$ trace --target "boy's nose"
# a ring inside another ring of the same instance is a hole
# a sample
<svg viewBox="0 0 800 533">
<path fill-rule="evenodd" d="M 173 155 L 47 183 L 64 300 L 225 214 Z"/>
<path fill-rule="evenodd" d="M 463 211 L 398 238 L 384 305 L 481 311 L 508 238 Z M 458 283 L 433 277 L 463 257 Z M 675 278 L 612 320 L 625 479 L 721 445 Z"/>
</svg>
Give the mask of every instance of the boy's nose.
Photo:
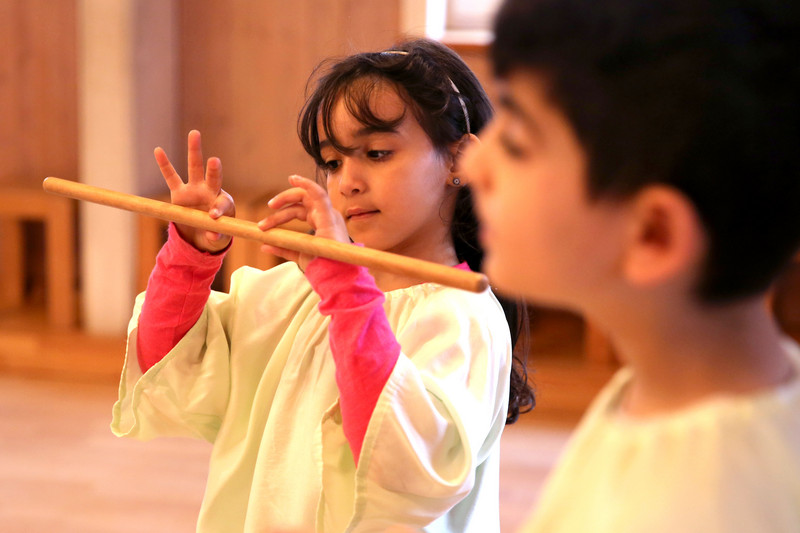
<svg viewBox="0 0 800 533">
<path fill-rule="evenodd" d="M 465 149 L 461 162 L 462 174 L 466 177 L 466 181 L 474 190 L 479 191 L 484 189 L 488 186 L 489 170 L 486 160 L 486 146 L 488 139 L 484 138 L 482 142 L 473 143 Z"/>
</svg>

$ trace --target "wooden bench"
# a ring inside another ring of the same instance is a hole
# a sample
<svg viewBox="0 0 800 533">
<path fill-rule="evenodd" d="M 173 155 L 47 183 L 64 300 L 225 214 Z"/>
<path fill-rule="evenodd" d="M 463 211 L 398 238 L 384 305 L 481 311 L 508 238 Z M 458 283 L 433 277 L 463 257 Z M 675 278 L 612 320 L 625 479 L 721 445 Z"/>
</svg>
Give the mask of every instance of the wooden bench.
<svg viewBox="0 0 800 533">
<path fill-rule="evenodd" d="M 0 309 L 17 308 L 24 304 L 25 248 L 23 233 L 23 222 L 30 221 L 43 223 L 45 243 L 45 273 L 46 301 L 48 322 L 54 327 L 69 328 L 77 326 L 77 313 L 76 206 L 74 200 L 48 194 L 41 189 L 1 186 L 5 205 L 0 212 L 0 233 L 2 240 L 0 267 Z"/>
</svg>

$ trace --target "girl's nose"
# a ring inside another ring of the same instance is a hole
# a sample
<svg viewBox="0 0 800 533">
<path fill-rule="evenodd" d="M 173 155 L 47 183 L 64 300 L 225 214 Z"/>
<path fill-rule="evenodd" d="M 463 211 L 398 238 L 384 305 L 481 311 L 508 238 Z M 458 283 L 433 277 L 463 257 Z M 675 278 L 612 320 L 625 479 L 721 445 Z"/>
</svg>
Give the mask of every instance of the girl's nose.
<svg viewBox="0 0 800 533">
<path fill-rule="evenodd" d="M 339 170 L 339 192 L 345 196 L 350 196 L 364 192 L 366 188 L 366 184 L 363 171 L 356 161 L 343 161 Z"/>
</svg>

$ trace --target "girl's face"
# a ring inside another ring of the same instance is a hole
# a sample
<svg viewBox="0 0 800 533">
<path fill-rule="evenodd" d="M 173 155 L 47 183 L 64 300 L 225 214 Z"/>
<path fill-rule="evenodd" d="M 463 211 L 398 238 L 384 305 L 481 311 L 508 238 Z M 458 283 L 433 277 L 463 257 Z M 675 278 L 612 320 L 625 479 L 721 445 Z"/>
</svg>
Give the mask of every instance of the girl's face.
<svg viewBox="0 0 800 533">
<path fill-rule="evenodd" d="M 463 163 L 476 196 L 476 202 L 481 222 L 481 241 L 486 250 L 484 268 L 492 283 L 505 291 L 527 297 L 539 302 L 581 308 L 588 298 L 599 295 L 598 290 L 618 259 L 623 232 L 620 206 L 601 201 L 589 201 L 586 185 L 587 166 L 585 154 L 572 128 L 561 112 L 548 101 L 543 81 L 531 74 L 516 72 L 499 87 L 499 109 L 495 119 L 481 136 L 482 144 L 467 154 Z"/>
<path fill-rule="evenodd" d="M 389 120 L 405 116 L 394 129 L 377 131 L 356 120 L 348 111 L 341 99 L 335 105 L 331 119 L 333 133 L 339 143 L 349 148 L 345 154 L 337 151 L 326 138 L 320 138 L 322 157 L 325 163 L 328 191 L 333 207 L 344 217 L 351 239 L 368 247 L 446 264 L 455 264 L 456 259 L 449 233 L 455 198 L 455 189 L 448 186 L 449 164 L 444 156 L 435 150 L 429 138 L 405 103 L 389 84 L 378 84 L 371 96 L 371 109 L 380 119 Z"/>
</svg>

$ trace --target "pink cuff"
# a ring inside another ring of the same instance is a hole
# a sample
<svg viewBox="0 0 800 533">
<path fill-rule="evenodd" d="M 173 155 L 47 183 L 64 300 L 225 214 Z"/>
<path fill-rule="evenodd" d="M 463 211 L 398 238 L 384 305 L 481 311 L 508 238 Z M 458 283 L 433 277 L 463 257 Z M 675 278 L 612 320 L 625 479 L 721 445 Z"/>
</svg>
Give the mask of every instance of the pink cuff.
<svg viewBox="0 0 800 533">
<path fill-rule="evenodd" d="M 230 246 L 218 253 L 201 252 L 180 237 L 174 225 L 170 222 L 167 241 L 158 254 L 155 265 L 148 282 L 145 299 L 138 321 L 137 356 L 141 370 L 145 372 L 171 350 L 197 321 L 201 314 L 210 293 L 212 283 Z"/>
<path fill-rule="evenodd" d="M 390 327 L 383 308 L 385 298 L 366 268 L 322 258 L 314 258 L 307 267 L 305 274 L 315 291 L 320 295 L 321 301 L 319 308 L 323 315 L 331 316 L 329 331 L 331 349 L 336 366 L 336 379 L 340 394 L 339 402 L 342 414 L 343 429 L 357 464 L 370 419 L 381 393 L 392 372 L 400 354 L 400 347 Z"/>
</svg>

